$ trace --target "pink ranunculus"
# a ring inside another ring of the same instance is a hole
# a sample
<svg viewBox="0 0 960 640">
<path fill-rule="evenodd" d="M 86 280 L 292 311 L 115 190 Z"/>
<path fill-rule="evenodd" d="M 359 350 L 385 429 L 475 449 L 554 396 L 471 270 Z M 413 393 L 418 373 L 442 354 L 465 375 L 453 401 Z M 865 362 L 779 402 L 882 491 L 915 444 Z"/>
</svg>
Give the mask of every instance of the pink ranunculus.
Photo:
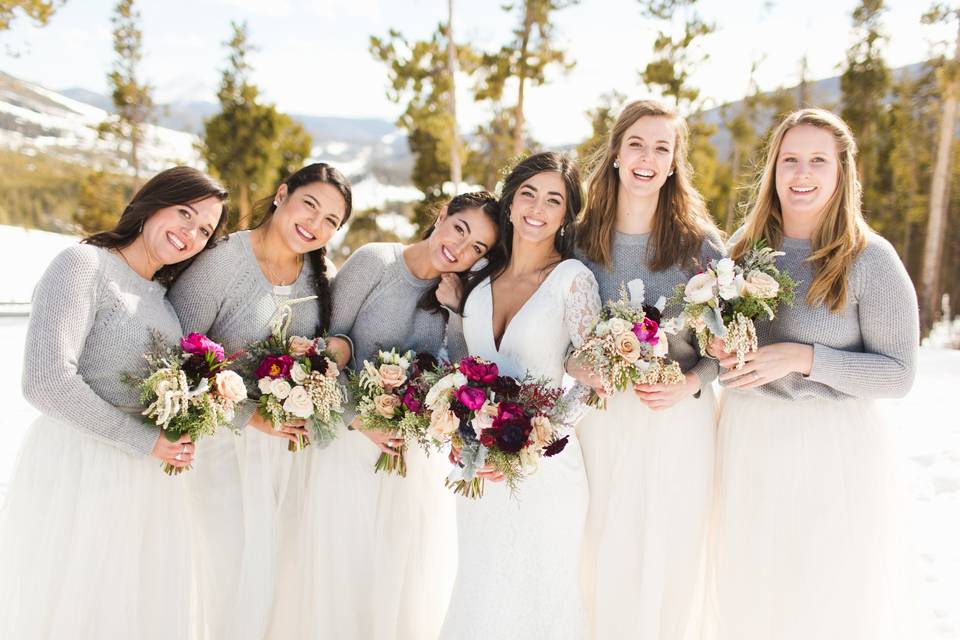
<svg viewBox="0 0 960 640">
<path fill-rule="evenodd" d="M 199 333 L 192 333 L 187 336 L 181 337 L 180 343 L 183 350 L 187 353 L 205 355 L 212 352 L 216 361 L 221 363 L 225 358 L 225 353 L 223 347 L 206 336 Z"/>
<path fill-rule="evenodd" d="M 656 345 L 659 340 L 658 334 L 659 326 L 653 319 L 646 317 L 642 323 L 635 323 L 633 326 L 633 332 L 641 343 Z"/>
<path fill-rule="evenodd" d="M 464 385 L 455 391 L 455 398 L 468 409 L 471 411 L 475 411 L 481 408 L 486 400 L 486 393 L 481 389 Z"/>
<path fill-rule="evenodd" d="M 295 360 L 290 356 L 286 355 L 280 356 L 269 356 L 265 357 L 256 370 L 255 377 L 258 379 L 265 377 L 274 378 L 284 378 L 288 376 Z"/>
<path fill-rule="evenodd" d="M 498 367 L 495 363 L 483 361 L 475 357 L 468 357 L 461 360 L 459 367 L 460 371 L 471 381 L 486 385 L 493 383 L 499 375 Z"/>
</svg>

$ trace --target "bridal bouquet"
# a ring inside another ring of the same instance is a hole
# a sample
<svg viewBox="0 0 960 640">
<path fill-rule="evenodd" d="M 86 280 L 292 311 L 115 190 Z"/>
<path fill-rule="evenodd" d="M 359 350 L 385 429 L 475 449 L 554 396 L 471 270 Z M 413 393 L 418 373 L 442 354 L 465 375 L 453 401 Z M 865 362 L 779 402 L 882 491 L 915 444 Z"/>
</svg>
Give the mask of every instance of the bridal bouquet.
<svg viewBox="0 0 960 640">
<path fill-rule="evenodd" d="M 246 377 L 259 393 L 258 410 L 261 416 L 270 421 L 275 429 L 280 430 L 284 424 L 305 419 L 311 427 L 314 442 L 324 446 L 336 437 L 335 426 L 342 417 L 345 394 L 338 380 L 339 371 L 334 355 L 326 350 L 325 339 L 318 337 L 313 339 L 297 336 L 285 339 L 283 330 L 275 330 L 270 338 L 247 347 L 248 363 L 255 367 Z M 292 452 L 301 450 L 311 442 L 299 435 L 296 442 L 289 443 L 288 450 Z"/>
<path fill-rule="evenodd" d="M 169 347 L 158 334 L 154 334 L 150 352 L 144 355 L 149 365 L 147 376 L 142 378 L 124 374 L 124 380 L 140 390 L 140 402 L 146 406 L 142 413 L 150 423 L 158 426 L 169 441 L 175 442 L 187 434 L 194 443 L 203 437 L 211 434 L 218 428 L 231 425 L 236 405 L 248 398 L 242 377 L 226 368 L 233 362 L 233 356 L 226 356 L 223 347 L 201 334 L 193 333 L 180 339 L 180 348 Z M 169 475 L 176 475 L 191 467 L 175 467 L 164 462 L 162 470 Z"/>
<path fill-rule="evenodd" d="M 590 366 L 599 377 L 605 392 L 609 395 L 637 384 L 677 384 L 685 380 L 678 364 L 666 358 L 668 343 L 666 333 L 660 326 L 661 314 L 666 302 L 662 297 L 655 306 L 644 305 L 644 286 L 642 280 L 634 279 L 621 288 L 619 300 L 607 302 L 584 342 L 572 355 Z M 605 401 L 592 391 L 587 404 L 605 409 Z"/>
<path fill-rule="evenodd" d="M 375 471 L 398 474 L 405 478 L 407 471 L 405 453 L 409 443 L 427 445 L 426 435 L 430 422 L 424 406 L 427 389 L 424 373 L 431 371 L 438 365 L 437 360 L 429 353 L 415 354 L 412 350 L 399 355 L 395 348 L 388 351 L 379 351 L 373 361 L 364 361 L 362 369 L 350 376 L 348 383 L 351 397 L 355 399 L 361 429 L 395 433 L 405 441 L 395 457 L 382 452 L 375 465 Z"/>
<path fill-rule="evenodd" d="M 447 479 L 447 485 L 456 493 L 474 499 L 483 496 L 483 479 L 475 476 L 479 469 L 487 465 L 503 475 L 508 487 L 514 492 L 523 478 L 535 472 L 541 456 L 549 457 L 558 454 L 565 448 L 570 436 L 559 436 L 564 410 L 561 389 L 548 386 L 544 381 L 527 378 L 520 380 L 500 375 L 496 364 L 468 356 L 453 366 L 434 374 L 435 381 L 427 392 L 424 402 L 430 415 L 429 438 L 438 449 L 450 444 L 459 454 L 460 462 Z"/>
<path fill-rule="evenodd" d="M 706 347 L 714 337 L 722 338 L 725 351 L 736 351 L 738 370 L 744 366 L 744 355 L 758 349 L 754 319 L 764 317 L 773 320 L 777 309 L 782 302 L 792 305 L 795 282 L 790 276 L 776 267 L 776 257 L 785 255 L 759 243 L 738 262 L 728 258 L 710 261 L 704 271 L 694 276 L 684 285 L 678 285 L 672 302 L 684 305 L 677 329 L 690 325 L 695 331 L 702 354 L 706 355 Z"/>
</svg>

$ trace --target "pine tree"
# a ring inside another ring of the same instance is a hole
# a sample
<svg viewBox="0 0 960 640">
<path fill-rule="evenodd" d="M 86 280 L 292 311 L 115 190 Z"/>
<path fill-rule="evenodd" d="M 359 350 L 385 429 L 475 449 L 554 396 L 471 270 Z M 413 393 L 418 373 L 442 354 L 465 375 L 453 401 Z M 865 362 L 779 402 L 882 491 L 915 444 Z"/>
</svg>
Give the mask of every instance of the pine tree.
<svg viewBox="0 0 960 640">
<path fill-rule="evenodd" d="M 113 26 L 113 47 L 116 54 L 116 59 L 108 76 L 115 113 L 98 127 L 101 136 L 112 136 L 127 145 L 127 160 L 134 177 L 134 184 L 139 183 L 140 171 L 140 150 L 145 137 L 146 126 L 153 114 L 152 86 L 138 79 L 138 67 L 143 58 L 142 43 L 142 33 L 139 27 L 140 14 L 133 0 L 119 0 L 110 21 Z"/>
<path fill-rule="evenodd" d="M 205 121 L 205 129 L 201 152 L 208 165 L 223 181 L 231 192 L 231 200 L 237 206 L 228 223 L 228 229 L 246 228 L 250 225 L 253 203 L 260 197 L 267 196 L 279 180 L 300 167 L 309 154 L 312 143 L 306 131 L 287 116 L 278 112 L 274 106 L 260 101 L 259 90 L 250 80 L 251 67 L 247 58 L 253 47 L 249 42 L 247 24 L 231 23 L 232 35 L 226 44 L 229 54 L 229 63 L 222 73 L 218 95 L 221 111 Z"/>
<path fill-rule="evenodd" d="M 958 32 L 952 59 L 942 61 L 939 72 L 943 98 L 939 130 L 937 136 L 936 154 L 930 188 L 928 222 L 925 242 L 920 306 L 922 326 L 928 328 L 935 318 L 941 290 L 940 279 L 949 197 L 952 149 L 956 131 L 957 108 L 960 97 L 960 9 L 948 9 L 945 5 L 936 4 L 922 17 L 925 24 L 947 23 L 956 19 Z"/>
<path fill-rule="evenodd" d="M 590 137 L 577 146 L 577 157 L 582 161 L 588 161 L 603 147 L 620 111 L 626 102 L 626 96 L 614 90 L 601 96 L 600 103 L 596 108 L 586 111 L 586 116 L 590 119 L 592 132 Z"/>
<path fill-rule="evenodd" d="M 517 15 L 518 23 L 513 32 L 513 38 L 498 51 L 484 54 L 481 67 L 483 75 L 475 93 L 477 100 L 490 100 L 497 104 L 502 102 L 507 84 L 510 80 L 515 81 L 517 88 L 516 102 L 512 110 L 512 156 L 521 156 L 526 148 L 525 120 L 524 111 L 527 86 L 540 86 L 546 83 L 546 71 L 554 66 L 567 73 L 576 64 L 567 57 L 567 53 L 557 46 L 551 17 L 554 12 L 577 4 L 580 0 L 517 0 L 503 5 L 504 10 Z"/>
<path fill-rule="evenodd" d="M 11 23 L 16 17 L 18 12 L 31 19 L 41 26 L 46 25 L 58 7 L 63 5 L 66 0 L 0 0 L 0 31 L 11 29 Z"/>
<path fill-rule="evenodd" d="M 445 197 L 444 184 L 453 179 L 451 161 L 455 153 L 458 162 L 462 162 L 465 151 L 459 144 L 455 135 L 457 125 L 451 99 L 454 87 L 452 71 L 457 63 L 468 73 L 476 64 L 472 49 L 463 45 L 455 47 L 456 60 L 451 64 L 448 38 L 451 32 L 448 24 L 439 24 L 429 40 L 409 42 L 397 30 L 391 30 L 385 38 L 370 36 L 370 50 L 373 56 L 387 66 L 390 88 L 387 93 L 387 98 L 396 103 L 406 102 L 406 108 L 397 121 L 398 126 L 407 131 L 409 148 L 416 159 L 411 177 L 414 185 L 424 193 L 424 200 L 416 207 L 413 222 L 419 228 L 429 224 L 433 208 Z"/>
<path fill-rule="evenodd" d="M 115 177 L 101 170 L 89 172 L 80 182 L 77 200 L 78 207 L 74 220 L 87 235 L 113 228 L 123 210 L 128 196 L 122 185 L 118 183 Z"/>
</svg>

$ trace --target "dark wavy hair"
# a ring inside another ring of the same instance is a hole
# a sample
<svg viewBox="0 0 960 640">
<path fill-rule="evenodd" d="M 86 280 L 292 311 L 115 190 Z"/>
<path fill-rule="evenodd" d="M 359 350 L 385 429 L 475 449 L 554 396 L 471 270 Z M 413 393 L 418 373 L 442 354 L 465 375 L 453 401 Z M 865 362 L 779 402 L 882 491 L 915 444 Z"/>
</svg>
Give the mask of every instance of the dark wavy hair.
<svg viewBox="0 0 960 640">
<path fill-rule="evenodd" d="M 345 214 L 340 224 L 341 226 L 348 221 L 352 212 L 352 194 L 350 182 L 339 170 L 325 163 L 313 163 L 300 169 L 281 182 L 288 187 L 288 195 L 292 195 L 297 189 L 313 183 L 321 183 L 330 185 L 336 188 L 345 201 Z M 326 272 L 326 259 L 327 251 L 325 246 L 307 253 L 312 267 L 314 288 L 318 297 L 320 323 L 318 327 L 318 334 L 324 334 L 329 328 L 332 307 L 330 281 Z M 254 210 L 261 213 L 259 220 L 251 229 L 259 228 L 271 219 L 277 208 L 272 195 L 255 203 Z"/>
<path fill-rule="evenodd" d="M 575 222 L 583 206 L 583 195 L 579 173 L 575 163 L 569 156 L 558 152 L 542 152 L 530 156 L 518 163 L 504 179 L 499 199 L 500 237 L 496 250 L 491 250 L 488 255 L 488 264 L 482 269 L 476 272 L 465 286 L 462 298 L 464 301 L 473 289 L 488 276 L 493 280 L 503 273 L 510 261 L 513 250 L 512 243 L 513 237 L 510 219 L 510 209 L 514 196 L 525 181 L 538 174 L 546 172 L 555 172 L 561 176 L 566 190 L 564 219 L 560 229 L 555 234 L 554 245 L 562 260 L 573 258 L 576 245 L 576 227 Z"/>
<path fill-rule="evenodd" d="M 221 214 L 212 234 L 199 254 L 215 246 L 222 236 L 227 217 L 226 203 L 228 196 L 227 190 L 212 178 L 199 170 L 185 166 L 177 166 L 158 173 L 138 190 L 123 211 L 118 222 L 112 230 L 95 233 L 84 238 L 81 242 L 95 246 L 110 249 L 122 249 L 133 243 L 142 233 L 144 224 L 161 209 L 178 205 L 191 204 L 213 196 L 222 203 Z M 181 273 L 187 269 L 197 256 L 179 262 L 163 266 L 154 275 L 153 279 L 168 287 L 174 283 Z"/>
<path fill-rule="evenodd" d="M 493 224 L 497 238 L 487 255 L 496 250 L 501 231 L 497 199 L 487 191 L 476 191 L 458 195 L 452 198 L 447 204 L 447 216 L 456 215 L 466 210 L 476 208 L 482 211 Z M 434 313 L 448 314 L 436 298 L 436 291 L 439 286 L 439 282 L 421 295 L 417 307 Z M 465 290 L 480 271 L 469 271 L 456 273 Z M 436 228 L 436 220 L 423 234 L 421 239 L 426 239 L 430 237 Z M 456 312 L 462 314 L 465 297 L 464 295 Z"/>
</svg>

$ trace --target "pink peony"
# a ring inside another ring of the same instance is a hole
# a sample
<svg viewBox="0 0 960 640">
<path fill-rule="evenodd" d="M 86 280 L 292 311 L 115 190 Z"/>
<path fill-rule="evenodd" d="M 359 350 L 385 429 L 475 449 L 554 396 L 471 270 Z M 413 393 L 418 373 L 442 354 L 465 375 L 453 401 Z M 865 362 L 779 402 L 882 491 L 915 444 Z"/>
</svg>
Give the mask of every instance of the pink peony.
<svg viewBox="0 0 960 640">
<path fill-rule="evenodd" d="M 192 354 L 206 355 L 208 353 L 212 353 L 216 361 L 221 363 L 225 358 L 225 353 L 223 347 L 206 336 L 198 333 L 192 333 L 187 336 L 182 337 L 180 341 L 182 349 L 187 353 Z"/>
<path fill-rule="evenodd" d="M 658 332 L 660 327 L 652 318 L 646 317 L 642 323 L 635 323 L 632 330 L 640 342 L 652 345 L 656 345 L 659 341 Z"/>
<path fill-rule="evenodd" d="M 288 376 L 294 362 L 293 357 L 286 355 L 280 356 L 269 356 L 265 357 L 256 370 L 255 377 L 258 379 L 266 377 L 273 378 L 284 378 Z"/>
<path fill-rule="evenodd" d="M 481 389 L 464 385 L 455 391 L 455 396 L 458 401 L 471 411 L 475 411 L 481 408 L 486 400 L 486 393 Z"/>
<path fill-rule="evenodd" d="M 461 360 L 459 367 L 460 371 L 465 375 L 468 380 L 486 385 L 493 383 L 499 375 L 498 367 L 495 363 L 483 361 L 475 357 L 468 357 Z"/>
</svg>

